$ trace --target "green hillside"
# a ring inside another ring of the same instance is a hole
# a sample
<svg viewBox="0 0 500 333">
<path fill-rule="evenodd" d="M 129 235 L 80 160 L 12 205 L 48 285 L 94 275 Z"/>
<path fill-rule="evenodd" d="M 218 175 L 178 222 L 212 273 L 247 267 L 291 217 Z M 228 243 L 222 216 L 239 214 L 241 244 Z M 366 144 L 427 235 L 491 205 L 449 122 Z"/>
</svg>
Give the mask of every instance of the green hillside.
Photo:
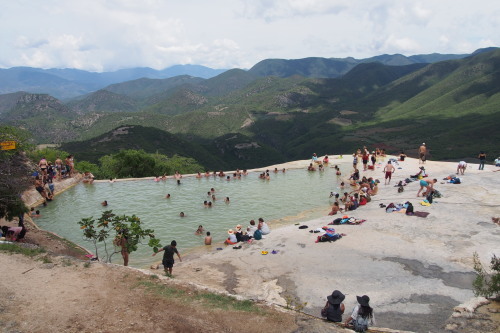
<svg viewBox="0 0 500 333">
<path fill-rule="evenodd" d="M 135 112 L 140 111 L 136 101 L 129 97 L 105 90 L 100 90 L 75 101 L 70 102 L 66 104 L 69 107 L 80 113 L 89 112 Z"/>
<path fill-rule="evenodd" d="M 157 153 L 169 156 L 177 155 L 194 159 L 207 170 L 224 170 L 250 168 L 262 166 L 268 163 L 280 163 L 286 160 L 280 153 L 266 145 L 240 134 L 228 134 L 214 140 L 202 140 L 198 142 L 193 138 L 189 140 L 152 127 L 134 126 L 119 126 L 109 132 L 89 140 L 65 143 L 59 148 L 78 156 L 78 160 L 85 160 L 96 164 L 100 157 L 118 152 L 125 149 L 141 149 L 148 153 Z"/>
<path fill-rule="evenodd" d="M 95 163 L 104 155 L 113 154 L 121 150 L 126 149 L 144 150 L 149 153 L 159 153 L 169 156 L 178 155 L 186 157 L 192 157 L 201 164 L 208 167 L 214 168 L 225 163 L 212 154 L 208 153 L 206 149 L 197 144 L 190 143 L 177 136 L 156 128 L 133 125 L 134 126 L 121 126 L 116 128 L 109 132 L 89 140 L 65 143 L 61 145 L 61 149 L 77 155 L 79 160 L 86 160 Z"/>
<path fill-rule="evenodd" d="M 13 107 L 0 114 L 0 122 L 9 125 L 19 127 L 30 132 L 36 138 L 43 142 L 59 143 L 76 138 L 77 134 L 74 130 L 71 122 L 77 115 L 73 110 L 63 104 L 58 100 L 46 94 L 34 94 L 23 93 L 19 94 L 9 94 L 9 102 Z"/>
<path fill-rule="evenodd" d="M 143 100 L 156 95 L 160 94 L 177 87 L 185 85 L 196 85 L 206 80 L 186 75 L 181 75 L 175 77 L 164 79 L 153 79 L 143 78 L 111 85 L 103 89 L 118 94 L 123 95 L 136 100 Z"/>
<path fill-rule="evenodd" d="M 430 115 L 448 118 L 464 116 L 468 114 L 487 114 L 499 111 L 498 107 L 500 100 L 500 50 L 450 62 L 449 61 L 431 65 L 421 71 L 412 74 L 416 77 L 421 77 L 420 87 L 427 85 L 426 89 L 417 93 L 400 105 L 391 105 L 380 108 L 377 112 L 375 120 L 413 119 L 419 119 L 426 118 Z M 407 82 L 397 82 L 394 85 L 403 85 Z M 429 73 L 444 73 L 441 75 L 429 75 Z M 447 68 L 446 73 L 441 72 L 443 67 Z"/>
<path fill-rule="evenodd" d="M 191 143 L 201 144 L 208 155 L 213 155 L 216 161 L 201 162 L 213 166 L 244 161 L 267 164 L 286 159 L 304 158 L 314 152 L 318 154 L 348 153 L 363 145 L 383 147 L 390 153 L 405 149 L 410 156 L 424 139 L 430 147 L 432 158 L 455 159 L 476 155 L 478 150 L 487 150 L 490 156 L 497 154 L 500 137 L 494 126 L 498 123 L 500 110 L 500 49 L 482 51 L 462 59 L 441 61 L 433 64 L 416 64 L 388 66 L 378 62 L 360 63 L 338 79 L 310 78 L 296 75 L 284 78 L 275 76 L 259 77 L 250 71 L 230 70 L 216 77 L 191 84 L 188 77 L 160 81 L 166 85 L 157 90 L 154 80 L 142 80 L 114 87 L 116 92 L 97 92 L 88 100 L 80 99 L 80 109 L 73 104 L 64 105 L 48 95 L 10 95 L 0 96 L 0 120 L 22 126 L 34 133 L 37 142 L 56 142 L 78 139 L 89 139 L 106 133 L 119 126 L 134 125 L 157 128 L 189 139 Z M 236 147 L 257 147 L 251 142 L 256 142 L 260 149 L 245 151 Z M 380 56 L 382 61 L 397 60 L 395 56 Z M 223 147 L 226 141 L 232 143 L 219 151 L 216 147 Z M 133 104 L 137 106 L 139 112 L 131 112 Z M 226 156 L 221 155 L 222 150 L 232 153 Z"/>
</svg>

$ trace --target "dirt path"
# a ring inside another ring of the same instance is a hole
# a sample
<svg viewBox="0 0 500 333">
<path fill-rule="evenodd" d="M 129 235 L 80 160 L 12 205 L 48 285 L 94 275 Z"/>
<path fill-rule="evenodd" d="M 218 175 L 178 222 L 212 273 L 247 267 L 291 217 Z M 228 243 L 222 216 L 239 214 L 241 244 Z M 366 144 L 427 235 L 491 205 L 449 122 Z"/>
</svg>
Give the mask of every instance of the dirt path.
<svg viewBox="0 0 500 333">
<path fill-rule="evenodd" d="M 3 269 L 0 281 L 0 326 L 3 332 L 199 332 L 264 332 L 291 332 L 298 329 L 294 314 L 280 312 L 265 306 L 251 306 L 249 311 L 240 311 L 229 308 L 225 309 L 223 305 L 209 299 L 200 298 L 201 293 L 191 289 L 179 287 L 173 289 L 161 283 L 158 278 L 150 277 L 133 270 L 118 266 L 95 263 L 88 265 L 81 261 L 63 257 L 40 257 L 45 259 L 37 261 L 21 255 L 0 253 L 0 265 Z"/>
</svg>

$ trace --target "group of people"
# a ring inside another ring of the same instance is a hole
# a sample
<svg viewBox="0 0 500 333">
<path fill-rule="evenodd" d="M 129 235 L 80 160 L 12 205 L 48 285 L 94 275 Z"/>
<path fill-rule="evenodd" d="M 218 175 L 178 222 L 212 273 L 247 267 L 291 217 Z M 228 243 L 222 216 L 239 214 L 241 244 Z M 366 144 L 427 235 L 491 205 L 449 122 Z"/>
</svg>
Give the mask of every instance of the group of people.
<svg viewBox="0 0 500 333">
<path fill-rule="evenodd" d="M 235 228 L 235 230 L 231 229 L 228 230 L 228 238 L 223 242 L 227 245 L 235 245 L 240 242 L 248 242 L 252 240 L 260 240 L 266 235 L 270 233 L 271 231 L 268 225 L 263 218 L 259 218 L 257 225 L 254 219 L 250 220 L 249 225 L 245 230 L 239 223 Z"/>
<path fill-rule="evenodd" d="M 64 161 L 58 156 L 53 164 L 44 157 L 41 158 L 37 165 L 38 166 L 38 170 L 34 172 L 33 177 L 34 186 L 38 193 L 45 199 L 44 204 L 48 201 L 52 201 L 54 197 L 54 180 L 63 180 L 61 179 L 72 177 L 75 171 L 74 166 L 74 160 L 73 155 L 68 155 Z"/>
<path fill-rule="evenodd" d="M 369 305 L 370 299 L 368 295 L 356 296 L 358 304 L 353 309 L 349 317 L 348 317 L 343 321 L 343 315 L 345 311 L 345 306 L 343 302 L 345 298 L 344 294 L 338 290 L 334 290 L 331 295 L 327 296 L 327 301 L 321 312 L 321 315 L 330 321 L 340 323 L 344 322 L 344 326 L 354 329 L 357 332 L 363 332 L 367 331 L 369 326 L 376 324 L 373 308 Z"/>
<path fill-rule="evenodd" d="M 339 193 L 330 192 L 330 196 L 334 201 L 332 205 L 332 208 L 328 215 L 335 215 L 339 212 L 356 210 L 360 206 L 365 205 L 371 201 L 373 196 L 377 194 L 379 181 L 371 177 L 363 176 L 359 181 L 359 178 L 351 183 L 352 191 L 348 192 L 346 190 L 341 198 Z M 340 183 L 340 189 L 344 189 L 345 187 L 344 181 Z M 343 203 L 344 208 L 339 207 Z"/>
</svg>

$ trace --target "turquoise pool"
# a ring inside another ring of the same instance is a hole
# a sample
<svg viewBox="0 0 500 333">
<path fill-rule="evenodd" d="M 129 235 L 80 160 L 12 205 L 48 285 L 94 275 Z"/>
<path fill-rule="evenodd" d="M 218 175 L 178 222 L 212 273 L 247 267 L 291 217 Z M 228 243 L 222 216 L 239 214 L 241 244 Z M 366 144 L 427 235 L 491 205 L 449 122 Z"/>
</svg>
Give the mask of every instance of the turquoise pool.
<svg viewBox="0 0 500 333">
<path fill-rule="evenodd" d="M 97 219 L 104 210 L 111 210 L 118 215 L 138 215 L 145 227 L 154 229 L 157 237 L 161 239 L 163 245 L 169 244 L 171 240 L 176 240 L 181 253 L 203 246 L 203 237 L 193 234 L 199 225 L 203 225 L 204 229 L 211 232 L 215 244 L 205 250 L 214 250 L 227 236 L 227 230 L 241 224 L 245 229 L 251 219 L 257 220 L 261 216 L 270 225 L 271 229 L 279 224 L 304 221 L 327 214 L 331 200 L 329 196 L 330 191 L 338 191 L 338 179 L 333 168 L 326 168 L 325 172 L 308 172 L 303 169 L 290 169 L 285 172 L 271 173 L 271 181 L 258 179 L 259 172 L 252 172 L 238 180 L 213 177 L 206 178 L 184 177 L 179 186 L 174 179 L 157 182 L 150 180 L 123 181 L 111 183 L 80 184 L 64 192 L 46 207 L 39 207 L 42 216 L 34 220 L 40 227 L 53 232 L 89 249 L 93 249 L 92 244 L 84 240 L 78 222 L 82 218 L 92 216 Z M 131 255 L 130 265 L 137 267 L 146 267 L 161 258 L 151 258 L 152 250 L 145 244 Z M 211 187 L 215 189 L 216 200 L 211 208 L 204 207 L 203 202 L 210 199 L 207 194 Z M 114 262 L 120 262 L 121 256 L 117 253 L 114 257 Z M 110 206 L 102 207 L 100 203 L 106 199 Z M 341 167 L 343 174 L 348 174 L 347 166 Z M 230 198 L 229 205 L 224 202 L 225 196 Z M 167 192 L 172 196 L 169 200 L 165 198 Z M 180 212 L 186 213 L 184 218 L 179 217 Z"/>
</svg>

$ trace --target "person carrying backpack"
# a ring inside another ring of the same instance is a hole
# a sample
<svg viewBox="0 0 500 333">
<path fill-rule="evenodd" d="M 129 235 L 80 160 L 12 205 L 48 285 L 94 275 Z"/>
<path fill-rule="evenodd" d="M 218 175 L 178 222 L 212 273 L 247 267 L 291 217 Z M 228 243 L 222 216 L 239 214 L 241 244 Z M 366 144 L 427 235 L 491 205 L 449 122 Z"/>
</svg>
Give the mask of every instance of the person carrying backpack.
<svg viewBox="0 0 500 333">
<path fill-rule="evenodd" d="M 344 325 L 348 327 L 353 328 L 357 332 L 367 332 L 369 325 L 375 325 L 375 320 L 373 310 L 369 305 L 370 298 L 366 295 L 362 296 L 357 296 L 357 300 L 359 304 L 355 306 L 352 313 L 349 318 L 345 321 Z"/>
</svg>

